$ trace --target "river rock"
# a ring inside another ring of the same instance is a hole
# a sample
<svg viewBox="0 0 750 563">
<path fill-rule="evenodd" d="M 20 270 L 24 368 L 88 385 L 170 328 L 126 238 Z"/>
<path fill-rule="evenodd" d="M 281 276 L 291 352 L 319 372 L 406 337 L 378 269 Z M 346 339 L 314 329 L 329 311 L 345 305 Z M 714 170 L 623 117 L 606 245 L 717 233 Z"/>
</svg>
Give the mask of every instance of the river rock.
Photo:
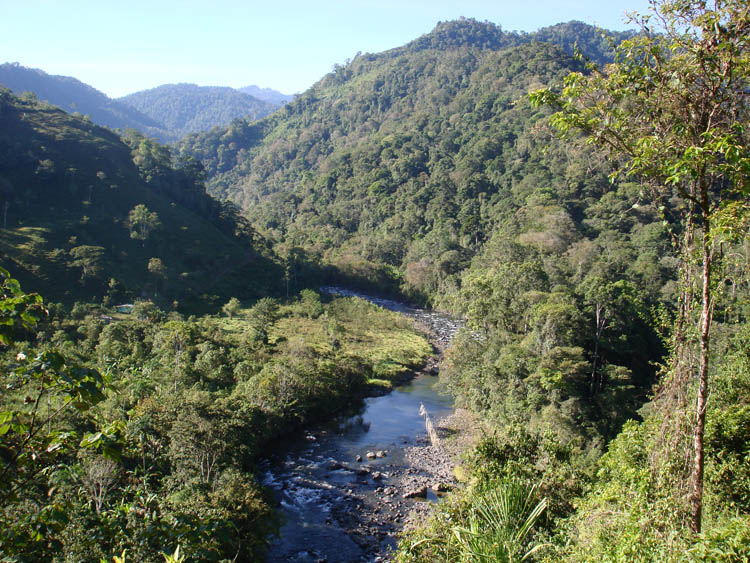
<svg viewBox="0 0 750 563">
<path fill-rule="evenodd" d="M 369 451 L 366 453 L 366 457 L 369 459 L 374 459 L 377 457 L 375 452 Z"/>
<path fill-rule="evenodd" d="M 372 479 L 375 480 L 380 480 L 382 477 L 383 476 L 381 472 L 377 472 L 377 471 L 372 473 Z"/>
<path fill-rule="evenodd" d="M 328 470 L 335 470 L 340 469 L 343 467 L 341 463 L 335 460 L 331 459 L 324 463 L 323 467 Z"/>
<path fill-rule="evenodd" d="M 387 451 L 383 450 L 380 450 L 376 452 L 375 455 L 377 458 L 383 458 L 387 456 Z"/>
<path fill-rule="evenodd" d="M 409 490 L 402 495 L 403 498 L 427 498 L 427 486 L 425 485 L 423 486 L 418 486 L 414 488 Z"/>
<path fill-rule="evenodd" d="M 357 455 L 355 459 L 357 462 L 361 462 L 362 461 L 362 457 L 361 455 Z"/>
<path fill-rule="evenodd" d="M 447 483 L 443 482 L 437 482 L 432 484 L 432 490 L 438 492 L 447 492 L 451 491 L 453 487 Z"/>
<path fill-rule="evenodd" d="M 362 466 L 355 470 L 355 474 L 359 476 L 364 476 L 369 474 L 370 472 L 371 471 L 367 468 Z"/>
</svg>

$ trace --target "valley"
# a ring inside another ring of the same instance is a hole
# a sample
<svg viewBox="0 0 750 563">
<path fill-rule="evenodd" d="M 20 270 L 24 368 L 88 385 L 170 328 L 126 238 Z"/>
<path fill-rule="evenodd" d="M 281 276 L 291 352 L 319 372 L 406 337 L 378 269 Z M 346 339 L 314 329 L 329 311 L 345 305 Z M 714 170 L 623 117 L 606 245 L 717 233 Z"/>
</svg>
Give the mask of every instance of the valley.
<svg viewBox="0 0 750 563">
<path fill-rule="evenodd" d="M 470 561 L 744 561 L 750 549 L 750 324 L 750 240 L 748 110 L 750 11 L 744 2 L 656 2 L 631 31 L 606 31 L 576 20 L 522 33 L 470 17 L 444 21 L 403 45 L 377 53 L 358 52 L 294 97 L 256 86 L 237 88 L 167 84 L 114 99 L 79 81 L 12 64 L 0 65 L 0 388 L 0 560 L 17 562 L 388 561 L 399 563 Z"/>
</svg>

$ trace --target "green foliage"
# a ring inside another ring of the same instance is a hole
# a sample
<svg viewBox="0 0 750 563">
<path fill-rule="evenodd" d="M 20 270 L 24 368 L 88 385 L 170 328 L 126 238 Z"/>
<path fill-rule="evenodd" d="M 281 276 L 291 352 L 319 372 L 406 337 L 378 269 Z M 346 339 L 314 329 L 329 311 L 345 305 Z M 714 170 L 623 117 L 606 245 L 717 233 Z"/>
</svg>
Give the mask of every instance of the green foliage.
<svg viewBox="0 0 750 563">
<path fill-rule="evenodd" d="M 121 445 L 120 426 L 117 422 L 104 424 L 89 413 L 104 399 L 105 382 L 99 371 L 79 365 L 55 350 L 47 349 L 26 353 L 20 350 L 6 367 L 11 369 L 0 378 L 6 391 L 0 413 L 0 505 L 0 557 L 16 557 L 18 561 L 37 561 L 46 558 L 45 554 L 60 549 L 63 532 L 69 521 L 69 499 L 57 492 L 57 484 L 72 467 L 71 456 L 78 451 L 95 450 L 112 459 L 118 459 Z M 15 341 L 24 329 L 31 329 L 39 318 L 36 313 L 43 310 L 39 296 L 24 294 L 18 283 L 2 268 L 3 286 L 2 305 L 3 351 L 12 355 Z"/>
<path fill-rule="evenodd" d="M 100 246 L 94 246 L 87 245 L 71 248 L 70 253 L 72 259 L 70 266 L 81 269 L 81 281 L 83 282 L 86 278 L 93 277 L 98 277 L 102 272 L 104 268 L 104 255 L 105 249 Z"/>
<path fill-rule="evenodd" d="M 191 84 L 170 84 L 127 95 L 116 100 L 124 105 L 134 109 L 149 117 L 165 130 L 156 136 L 164 142 L 177 140 L 186 134 L 209 130 L 216 126 L 226 126 L 235 118 L 254 120 L 261 118 L 277 109 L 277 105 L 260 100 L 248 94 L 226 87 L 201 87 Z M 138 128 L 148 135 L 151 131 Z"/>
<path fill-rule="evenodd" d="M 694 435 L 693 459 L 685 478 L 690 484 L 689 506 L 682 509 L 691 513 L 690 527 L 696 535 L 702 526 L 705 416 L 709 390 L 711 334 L 715 303 L 718 297 L 717 282 L 722 266 L 722 244 L 730 244 L 747 233 L 746 206 L 737 202 L 747 197 L 750 184 L 750 157 L 744 125 L 748 120 L 747 85 L 750 74 L 750 60 L 747 55 L 750 20 L 746 3 L 731 0 L 710 5 L 700 2 L 666 0 L 652 3 L 652 14 L 636 18 L 643 32 L 617 46 L 615 63 L 601 71 L 593 67 L 590 73 L 574 72 L 567 76 L 561 93 L 541 89 L 530 96 L 534 104 L 550 103 L 560 110 L 550 120 L 565 136 L 580 129 L 588 134 L 588 143 L 604 145 L 614 157 L 622 160 L 624 172 L 646 183 L 653 204 L 658 207 L 670 229 L 680 259 L 682 291 L 675 327 L 671 381 L 665 383 L 660 408 L 680 412 L 684 396 L 695 369 L 688 357 L 692 353 L 699 358 L 695 421 L 689 431 Z M 696 330 L 690 328 L 697 317 Z"/>
<path fill-rule="evenodd" d="M 396 560 L 400 562 L 437 561 L 443 562 L 460 561 L 475 562 L 490 561 L 513 562 L 533 560 L 534 556 L 543 546 L 535 532 L 535 528 L 546 507 L 546 499 L 539 500 L 535 487 L 522 480 L 514 478 L 497 478 L 463 491 L 460 496 L 442 504 L 426 524 L 406 534 L 400 542 Z"/>
<path fill-rule="evenodd" d="M 16 279 L 12 278 L 7 270 L 0 267 L 0 278 L 2 278 L 2 293 L 0 301 L 0 342 L 7 347 L 12 343 L 20 329 L 32 329 L 40 319 L 43 312 L 42 299 L 38 294 L 28 294 L 22 291 L 19 283 Z"/>
<path fill-rule="evenodd" d="M 750 516 L 744 515 L 728 520 L 702 534 L 697 540 L 695 546 L 690 549 L 690 559 L 695 561 L 708 562 L 747 563 L 750 559 Z"/>
<path fill-rule="evenodd" d="M 535 504 L 535 490 L 518 481 L 508 481 L 488 484 L 483 495 L 472 503 L 468 522 L 465 526 L 457 525 L 451 530 L 459 546 L 459 560 L 464 561 L 486 561 L 509 562 L 528 560 L 541 546 L 528 547 L 528 538 L 535 524 L 546 508 L 546 498 Z"/>
<path fill-rule="evenodd" d="M 145 205 L 137 204 L 130 212 L 128 216 L 128 225 L 130 229 L 130 237 L 143 242 L 147 240 L 150 234 L 161 226 L 158 216 L 155 212 L 150 212 Z"/>
<path fill-rule="evenodd" d="M 0 408 L 0 439 L 2 456 L 0 557 L 15 557 L 18 561 L 65 560 L 111 560 L 114 554 L 129 561 L 156 561 L 179 545 L 185 561 L 259 560 L 278 524 L 269 499 L 253 475 L 257 460 L 288 434 L 340 411 L 369 393 L 368 376 L 383 372 L 394 378 L 421 365 L 431 351 L 428 343 L 397 315 L 357 299 L 336 299 L 324 305 L 319 295 L 309 291 L 287 306 L 267 297 L 248 309 L 239 308 L 232 317 L 168 318 L 151 302 L 137 302 L 132 315 L 117 315 L 107 325 L 100 322 L 90 306 L 79 305 L 77 320 L 58 314 L 41 319 L 41 300 L 23 293 L 18 282 L 6 276 L 3 308 L 9 340 L 1 359 L 4 394 Z M 17 343 L 17 337 L 33 329 L 39 331 L 38 344 Z M 68 357 L 45 347 L 47 337 L 64 348 Z M 258 325 L 266 330 L 266 343 L 254 338 Z M 331 324 L 336 324 L 338 346 L 334 346 L 329 336 Z M 392 354 L 388 371 L 381 366 L 387 354 Z M 114 393 L 103 393 L 104 382 Z"/>
<path fill-rule="evenodd" d="M 276 292 L 282 272 L 264 245 L 233 206 L 214 201 L 205 193 L 203 169 L 193 160 L 173 158 L 169 149 L 132 132 L 122 139 L 114 133 L 50 107 L 23 101 L 9 94 L 0 98 L 4 124 L 0 134 L 0 146 L 4 155 L 0 170 L 0 206 L 4 212 L 0 243 L 6 265 L 14 262 L 15 274 L 24 285 L 71 306 L 76 301 L 91 302 L 105 297 L 110 305 L 127 302 L 156 287 L 164 304 L 177 300 L 184 309 L 207 310 L 200 298 L 203 293 L 228 293 L 243 298 L 255 298 Z M 168 285 L 160 274 L 143 275 L 150 258 L 161 257 Z"/>
<path fill-rule="evenodd" d="M 232 297 L 222 308 L 222 312 L 230 318 L 237 314 L 241 308 L 241 303 L 236 297 Z"/>
</svg>

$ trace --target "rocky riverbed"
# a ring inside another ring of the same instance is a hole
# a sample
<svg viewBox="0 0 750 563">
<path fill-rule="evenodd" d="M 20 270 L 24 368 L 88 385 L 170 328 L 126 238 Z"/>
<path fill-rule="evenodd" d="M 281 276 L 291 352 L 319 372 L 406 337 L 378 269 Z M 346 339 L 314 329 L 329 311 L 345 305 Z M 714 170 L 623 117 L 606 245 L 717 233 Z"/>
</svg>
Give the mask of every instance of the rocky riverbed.
<svg viewBox="0 0 750 563">
<path fill-rule="evenodd" d="M 403 313 L 418 322 L 429 336 L 438 353 L 413 380 L 383 396 L 366 399 L 361 414 L 343 419 L 328 427 L 309 431 L 295 443 L 287 445 L 287 452 L 281 459 L 269 460 L 264 483 L 274 491 L 285 521 L 280 531 L 280 538 L 272 543 L 267 560 L 273 562 L 321 562 L 387 561 L 396 545 L 398 534 L 407 524 L 418 520 L 439 497 L 457 486 L 453 470 L 458 454 L 475 427 L 464 411 L 454 411 L 451 398 L 440 390 L 437 376 L 441 353 L 461 325 L 460 321 L 438 313 L 414 309 L 393 301 L 371 298 L 380 306 Z M 431 417 L 440 445 L 432 444 L 425 427 L 425 416 Z M 322 288 L 331 293 L 362 296 L 337 288 Z"/>
<path fill-rule="evenodd" d="M 426 434 L 421 434 L 412 443 L 393 450 L 363 451 L 348 459 L 327 458 L 316 461 L 313 454 L 311 462 L 319 471 L 310 471 L 310 463 L 304 468 L 296 467 L 296 475 L 278 480 L 281 495 L 304 499 L 302 504 L 313 504 L 316 510 L 323 509 L 326 521 L 300 528 L 297 523 L 285 532 L 293 534 L 277 542 L 271 552 L 270 561 L 310 561 L 331 563 L 341 561 L 389 561 L 401 530 L 422 520 L 438 498 L 461 485 L 455 480 L 454 467 L 474 435 L 476 426 L 466 411 L 459 410 L 435 423 L 440 440 L 440 446 L 432 445 Z M 315 451 L 314 443 L 326 437 L 312 435 L 307 436 L 312 444 L 311 452 Z M 293 538 L 301 532 L 302 537 Z"/>
</svg>

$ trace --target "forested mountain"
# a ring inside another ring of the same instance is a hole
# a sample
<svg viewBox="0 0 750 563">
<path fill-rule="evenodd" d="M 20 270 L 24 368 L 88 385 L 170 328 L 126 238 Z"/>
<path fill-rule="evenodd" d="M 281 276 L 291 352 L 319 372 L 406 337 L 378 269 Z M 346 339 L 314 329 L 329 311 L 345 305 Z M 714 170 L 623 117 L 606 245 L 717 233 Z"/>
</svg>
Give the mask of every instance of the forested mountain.
<svg viewBox="0 0 750 563">
<path fill-rule="evenodd" d="M 72 77 L 46 74 L 43 70 L 24 67 L 16 63 L 0 64 L 0 84 L 12 90 L 15 94 L 20 95 L 26 92 L 32 92 L 41 100 L 61 108 L 68 112 L 88 115 L 94 123 L 114 129 L 135 129 L 151 136 L 163 139 L 167 133 L 162 124 L 131 107 L 112 99 L 90 86 Z"/>
<path fill-rule="evenodd" d="M 486 335 L 486 340 L 468 339 L 455 360 L 453 391 L 477 408 L 490 410 L 496 416 L 541 418 L 575 434 L 611 437 L 642 401 L 654 378 L 652 363 L 663 353 L 659 338 L 642 320 L 648 309 L 672 298 L 676 270 L 668 255 L 669 241 L 657 211 L 649 206 L 637 207 L 639 187 L 625 183 L 609 183 L 609 165 L 581 142 L 561 143 L 543 123 L 544 113 L 530 107 L 525 93 L 560 80 L 569 72 L 584 65 L 556 46 L 534 40 L 534 35 L 507 34 L 493 24 L 464 20 L 439 24 L 433 32 L 403 47 L 377 55 L 361 55 L 333 72 L 273 116 L 252 124 L 237 120 L 228 129 L 187 137 L 180 150 L 205 162 L 212 192 L 242 205 L 257 230 L 278 242 L 281 253 L 296 246 L 344 271 L 368 271 L 380 285 L 385 271 L 407 293 L 466 316 L 474 329 Z M 469 367 L 505 358 L 521 370 L 489 384 Z M 588 329 L 605 294 L 618 322 L 604 336 Z M 570 373 L 545 376 L 547 367 L 564 362 Z M 516 395 L 509 386 L 517 378 L 528 382 Z M 569 29 L 583 38 L 581 24 L 569 24 Z"/>
<path fill-rule="evenodd" d="M 189 159 L 173 163 L 169 150 L 135 133 L 123 140 L 114 133 L 54 107 L 18 99 L 5 89 L 0 100 L 0 186 L 3 214 L 2 247 L 3 261 L 22 281 L 51 298 L 71 302 L 76 299 L 110 297 L 117 300 L 156 294 L 163 300 L 198 301 L 201 294 L 264 295 L 281 275 L 264 253 L 263 245 L 230 205 L 217 203 L 204 192 L 202 169 Z"/>
<path fill-rule="evenodd" d="M 258 476 L 258 458 L 284 438 L 399 380 L 425 361 L 430 347 L 405 319 L 360 300 L 319 296 L 320 272 L 451 312 L 467 321 L 444 354 L 439 377 L 459 405 L 474 413 L 478 440 L 455 473 L 465 483 L 404 537 L 393 557 L 400 563 L 471 561 L 746 561 L 750 548 L 750 236 L 749 63 L 750 8 L 740 0 L 717 3 L 656 1 L 638 33 L 600 35 L 595 28 L 575 21 L 530 33 L 505 32 L 495 24 L 468 19 L 439 23 L 432 32 L 382 54 L 359 54 L 261 121 L 235 118 L 227 126 L 185 136 L 173 151 L 131 131 L 124 138 L 56 108 L 0 90 L 0 236 L 4 268 L 0 269 L 0 386 L 0 555 L 24 562 L 55 560 L 153 561 L 161 558 L 190 561 L 260 561 L 277 522 Z M 111 305 L 136 296 L 153 298 L 131 316 L 112 312 Z M 45 305 L 25 287 L 76 306 Z M 598 73 L 583 59 L 612 65 Z"/>
<path fill-rule="evenodd" d="M 271 88 L 263 88 L 256 85 L 251 85 L 237 89 L 240 91 L 250 95 L 258 99 L 271 103 L 277 106 L 280 106 L 294 99 L 294 95 L 287 95 Z"/>
<path fill-rule="evenodd" d="M 602 451 L 628 421 L 651 413 L 651 395 L 668 361 L 675 318 L 684 313 L 686 271 L 691 259 L 674 251 L 677 238 L 694 233 L 681 222 L 686 207 L 678 191 L 654 200 L 644 185 L 618 172 L 623 161 L 574 135 L 562 141 L 549 125 L 549 110 L 531 106 L 527 93 L 562 83 L 571 72 L 588 73 L 583 61 L 570 54 L 574 45 L 591 61 L 606 62 L 613 52 L 591 27 L 573 22 L 531 34 L 506 33 L 491 23 L 462 20 L 442 23 L 431 32 L 402 47 L 378 54 L 359 54 L 271 116 L 253 124 L 237 119 L 229 127 L 184 138 L 179 151 L 203 161 L 209 176 L 209 191 L 243 206 L 254 227 L 270 238 L 293 271 L 301 252 L 346 271 L 365 273 L 381 291 L 398 290 L 467 317 L 468 328 L 449 351 L 441 376 L 459 402 L 477 412 L 502 434 L 477 450 L 477 470 L 491 491 L 502 477 L 541 484 L 552 520 L 573 515 L 573 499 L 584 494 Z M 747 255 L 747 239 L 741 240 L 724 266 L 731 282 L 745 289 L 722 295 L 726 312 L 722 345 L 741 355 L 742 339 L 730 339 L 746 321 L 748 282 L 741 257 Z M 626 456 L 639 445 L 633 431 L 650 443 L 661 438 L 645 423 L 636 430 L 632 423 L 611 456 Z M 626 521 L 602 522 L 601 534 L 594 541 L 581 530 L 572 561 L 594 542 L 604 551 L 608 540 Z M 449 543 L 436 520 L 435 542 L 413 552 L 407 560 L 428 561 Z M 601 462 L 612 475 L 632 470 L 623 460 L 605 456 Z M 742 472 L 736 462 L 739 442 L 731 447 L 729 473 Z M 654 538 L 655 558 L 676 549 Z M 464 505 L 442 518 L 467 520 Z M 606 511 L 606 490 L 589 502 Z M 716 498 L 727 499 L 724 487 L 714 481 Z M 674 511 L 662 521 L 678 530 Z M 637 45 L 654 37 L 626 35 Z M 445 561 L 460 559 L 456 552 L 446 551 Z M 729 517 L 720 500 L 716 516 Z M 682 180 L 664 173 L 667 185 Z M 478 512 L 486 502 L 478 490 Z M 579 523 L 592 515 L 578 513 Z M 639 509 L 650 510 L 647 499 Z"/>
<path fill-rule="evenodd" d="M 240 117 L 252 121 L 261 118 L 275 110 L 281 104 L 263 100 L 250 94 L 226 87 L 203 87 L 192 84 L 166 84 L 152 89 L 138 92 L 119 98 L 117 101 L 135 109 L 159 123 L 169 131 L 170 140 L 176 140 L 186 134 L 208 130 L 215 126 L 224 126 L 229 124 L 232 119 Z"/>
<path fill-rule="evenodd" d="M 50 75 L 41 70 L 27 68 L 15 63 L 0 64 L 0 84 L 12 90 L 17 96 L 30 91 L 40 100 L 59 107 L 68 112 L 86 115 L 96 124 L 123 131 L 133 129 L 164 143 L 175 141 L 187 133 L 208 130 L 215 126 L 227 125 L 235 118 L 241 117 L 252 121 L 269 114 L 285 102 L 288 97 L 269 89 L 260 90 L 271 97 L 270 102 L 228 87 L 201 87 L 191 84 L 168 84 L 149 90 L 134 93 L 115 100 L 72 77 Z"/>
</svg>

